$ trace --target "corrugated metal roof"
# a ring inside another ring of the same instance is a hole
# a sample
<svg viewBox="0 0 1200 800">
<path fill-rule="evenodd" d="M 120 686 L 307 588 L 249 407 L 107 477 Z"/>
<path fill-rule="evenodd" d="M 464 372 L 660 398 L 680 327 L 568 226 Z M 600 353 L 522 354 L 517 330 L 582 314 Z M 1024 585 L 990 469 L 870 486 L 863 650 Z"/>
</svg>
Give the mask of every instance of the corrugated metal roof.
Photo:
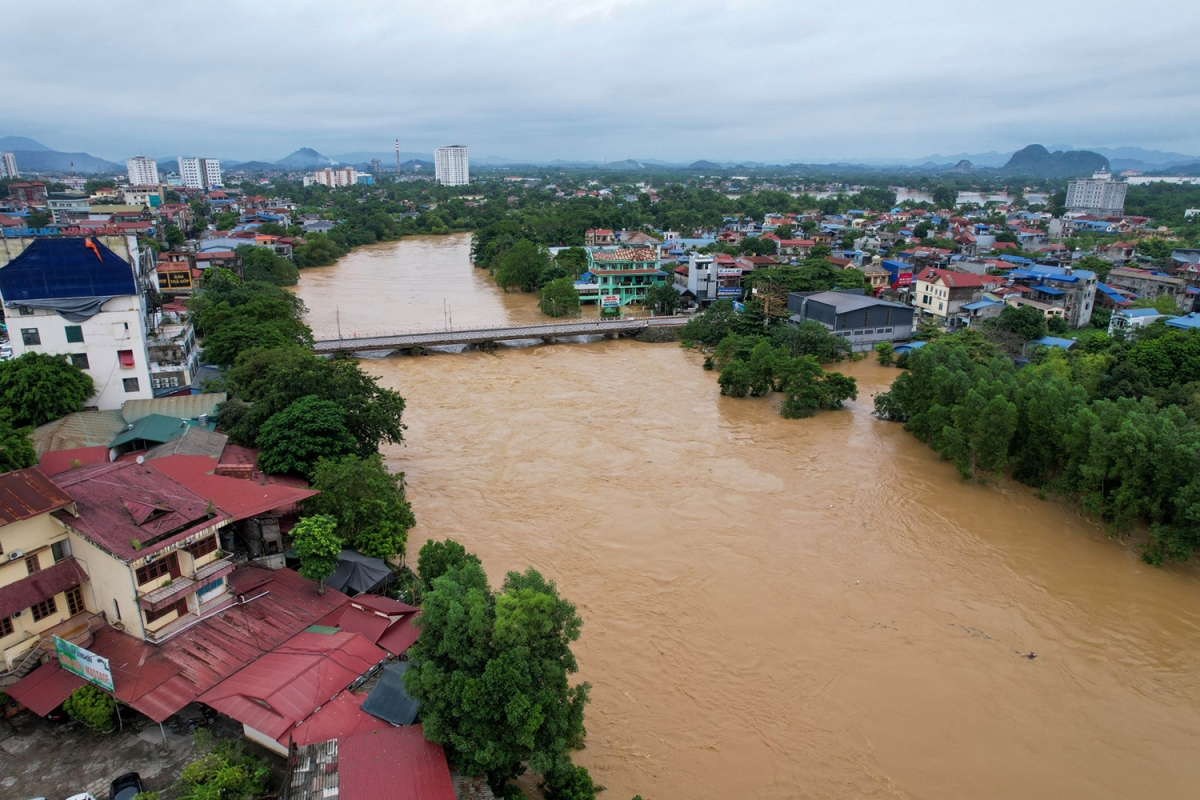
<svg viewBox="0 0 1200 800">
<path fill-rule="evenodd" d="M 404 727 L 388 727 L 374 732 L 354 734 L 338 742 L 338 761 L 340 796 L 346 798 L 393 798 L 397 800 L 455 800 L 454 788 L 443 748 L 425 740 L 421 725 Z"/>
<path fill-rule="evenodd" d="M 74 557 L 69 557 L 45 569 L 41 570 L 0 588 L 0 618 L 5 618 L 63 592 L 88 580 L 88 575 Z"/>
<path fill-rule="evenodd" d="M 141 418 L 116 435 L 109 444 L 110 448 L 116 448 L 129 443 L 138 442 L 166 443 L 183 435 L 190 426 L 185 419 L 156 414 L 152 414 Z"/>
<path fill-rule="evenodd" d="M 122 405 L 121 414 L 127 422 L 135 422 L 141 418 L 156 414 L 183 419 L 195 419 L 201 414 L 215 415 L 216 407 L 228 399 L 228 394 L 221 392 L 147 399 L 128 400 Z"/>
<path fill-rule="evenodd" d="M 194 492 L 209 499 L 220 509 L 230 514 L 234 521 L 247 519 L 272 510 L 290 508 L 304 499 L 319 494 L 316 490 L 302 489 L 271 483 L 264 484 L 254 481 L 212 474 L 218 463 L 217 459 L 199 455 L 173 455 L 151 461 L 158 470 Z"/>
<path fill-rule="evenodd" d="M 27 519 L 64 508 L 72 503 L 72 498 L 35 467 L 0 474 L 0 526 Z"/>
<path fill-rule="evenodd" d="M 49 451 L 41 456 L 37 467 L 43 474 L 51 476 L 85 464 L 109 463 L 110 459 L 108 446 L 96 446 L 63 450 Z"/>
<path fill-rule="evenodd" d="M 96 446 L 107 446 L 114 436 L 126 427 L 126 423 L 120 412 L 114 411 L 92 411 L 72 413 L 63 418 L 36 428 L 31 436 L 35 449 L 40 456 L 50 451 L 73 449 Z"/>
<path fill-rule="evenodd" d="M 145 454 L 146 461 L 174 455 L 204 456 L 214 459 L 219 459 L 226 445 L 228 438 L 225 434 L 220 433 L 195 426 L 189 426 L 182 436 L 148 450 Z"/>
<path fill-rule="evenodd" d="M 42 665 L 5 690 L 9 696 L 25 706 L 39 716 L 44 716 L 52 711 L 68 697 L 78 687 L 84 685 L 85 681 L 74 674 L 61 668 L 56 660 Z"/>
</svg>

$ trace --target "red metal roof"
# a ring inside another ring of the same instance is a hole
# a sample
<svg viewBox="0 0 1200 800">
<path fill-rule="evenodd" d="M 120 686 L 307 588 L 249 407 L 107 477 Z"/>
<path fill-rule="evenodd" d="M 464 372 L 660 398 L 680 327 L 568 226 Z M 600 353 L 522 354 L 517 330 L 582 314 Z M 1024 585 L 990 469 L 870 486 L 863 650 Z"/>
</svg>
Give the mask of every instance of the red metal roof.
<svg viewBox="0 0 1200 800">
<path fill-rule="evenodd" d="M 304 631 L 256 660 L 200 697 L 200 701 L 252 728 L 278 740 L 345 689 L 349 684 L 386 658 L 385 652 L 376 647 L 360 634 L 350 631 L 330 633 Z"/>
<path fill-rule="evenodd" d="M 55 511 L 71 505 L 73 499 L 35 467 L 0 474 L 0 525 L 5 525 Z"/>
<path fill-rule="evenodd" d="M 218 459 L 199 455 L 173 455 L 154 460 L 154 466 L 163 473 L 201 496 L 209 499 L 219 508 L 229 513 L 234 521 L 248 519 L 271 510 L 291 507 L 302 500 L 318 494 L 317 490 L 295 488 L 277 484 L 261 484 L 255 481 L 212 474 L 218 463 Z"/>
<path fill-rule="evenodd" d="M 365 595 L 357 595 L 346 605 L 330 613 L 315 624 L 357 632 L 374 644 L 396 656 L 402 655 L 418 638 L 420 629 L 413 624 L 420 612 L 416 609 L 397 615 L 390 613 L 386 616 L 364 608 L 354 607 Z M 397 601 L 390 601 L 405 608 L 414 608 Z M 384 598 L 367 595 L 375 600 L 389 600 Z"/>
<path fill-rule="evenodd" d="M 74 557 L 69 557 L 49 567 L 0 588 L 0 618 L 5 618 L 63 592 L 88 580 L 88 575 Z"/>
<path fill-rule="evenodd" d="M 78 465 L 110 462 L 108 446 L 100 446 L 85 447 L 45 452 L 41 457 L 38 468 L 43 474 L 53 476 L 71 469 Z"/>
<path fill-rule="evenodd" d="M 981 276 L 970 273 L 960 273 L 931 267 L 925 269 L 917 276 L 917 280 L 933 283 L 939 281 L 950 288 L 975 288 L 980 287 L 987 283 L 1004 281 L 983 280 Z"/>
<path fill-rule="evenodd" d="M 243 667 L 348 601 L 346 595 L 331 589 L 318 596 L 316 584 L 305 580 L 292 570 L 267 571 L 253 567 L 240 567 L 228 578 L 232 593 L 245 603 L 233 605 L 156 646 L 107 627 L 99 629 L 89 650 L 109 659 L 117 698 L 159 723 Z"/>
<path fill-rule="evenodd" d="M 60 704 L 77 688 L 85 683 L 83 679 L 61 668 L 55 660 L 42 665 L 5 690 L 9 696 L 25 706 L 39 716 L 44 716 L 52 711 Z"/>
<path fill-rule="evenodd" d="M 360 707 L 367 695 L 343 691 L 313 714 L 283 734 L 278 741 L 286 746 L 289 736 L 296 745 L 301 746 L 336 739 L 340 739 L 356 733 L 363 733 L 390 727 L 389 723 L 362 711 Z"/>
<path fill-rule="evenodd" d="M 402 655 L 415 642 L 419 635 L 421 629 L 414 624 L 420 613 L 413 613 L 402 617 L 393 623 L 377 642 L 378 646 L 397 656 Z"/>
<path fill-rule="evenodd" d="M 443 747 L 426 741 L 422 728 L 419 724 L 405 727 L 386 727 L 371 733 L 358 733 L 338 741 L 339 796 L 350 798 L 394 798 L 398 800 L 454 800 L 455 794 Z"/>
<path fill-rule="evenodd" d="M 118 463 L 87 465 L 54 476 L 54 482 L 67 491 L 76 502 L 77 516 L 61 513 L 58 518 L 85 538 L 128 562 L 133 561 L 169 546 L 230 519 L 229 514 L 159 470 L 154 464 Z M 155 514 L 136 522 L 128 508 L 149 506 L 156 509 Z"/>
<path fill-rule="evenodd" d="M 389 615 L 405 614 L 419 611 L 419 608 L 388 597 L 370 594 L 360 594 L 350 599 L 350 605 Z"/>
</svg>

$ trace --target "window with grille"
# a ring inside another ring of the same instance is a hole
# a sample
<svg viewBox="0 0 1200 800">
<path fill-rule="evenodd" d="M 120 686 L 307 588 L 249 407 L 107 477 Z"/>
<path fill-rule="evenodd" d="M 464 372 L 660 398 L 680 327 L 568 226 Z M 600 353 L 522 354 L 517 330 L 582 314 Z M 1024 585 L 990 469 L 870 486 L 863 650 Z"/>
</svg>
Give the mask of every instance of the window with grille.
<svg viewBox="0 0 1200 800">
<path fill-rule="evenodd" d="M 46 600 L 31 607 L 31 611 L 34 621 L 40 621 L 45 618 L 57 613 L 57 608 L 55 600 L 52 596 Z"/>
<path fill-rule="evenodd" d="M 178 564 L 178 556 L 175 552 L 168 556 L 159 559 L 136 570 L 137 585 L 143 585 L 158 578 L 167 577 L 179 577 L 181 573 Z"/>
<path fill-rule="evenodd" d="M 41 568 L 39 558 L 37 554 L 33 554 L 25 559 L 25 564 L 27 568 L 27 574 L 31 575 L 40 571 Z"/>
<path fill-rule="evenodd" d="M 81 588 L 77 586 L 66 591 L 65 595 L 67 601 L 69 613 L 72 616 L 80 613 L 85 610 L 82 595 Z"/>
<path fill-rule="evenodd" d="M 0 620 L 0 638 L 10 635 L 14 632 L 14 628 L 11 617 L 5 617 Z"/>
<path fill-rule="evenodd" d="M 213 552 L 218 549 L 217 537 L 214 535 L 205 539 L 187 546 L 185 549 L 196 559 Z"/>
<path fill-rule="evenodd" d="M 80 353 L 78 354 L 71 354 L 70 359 L 73 365 L 77 368 L 83 370 L 91 369 L 87 353 Z"/>
<path fill-rule="evenodd" d="M 135 392 L 139 391 L 139 383 L 137 378 L 127 378 L 123 380 L 123 388 L 126 393 Z"/>
</svg>

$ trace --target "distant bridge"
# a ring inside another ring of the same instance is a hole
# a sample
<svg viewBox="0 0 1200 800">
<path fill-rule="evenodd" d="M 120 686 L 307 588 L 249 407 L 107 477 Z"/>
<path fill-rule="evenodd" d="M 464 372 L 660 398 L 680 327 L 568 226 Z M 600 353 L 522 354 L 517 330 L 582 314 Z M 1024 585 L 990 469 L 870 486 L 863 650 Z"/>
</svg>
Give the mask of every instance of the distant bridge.
<svg viewBox="0 0 1200 800">
<path fill-rule="evenodd" d="M 679 326 L 685 324 L 691 317 L 682 315 L 644 318 L 580 321 L 496 328 L 446 330 L 375 336 L 357 336 L 314 341 L 314 351 L 320 354 L 343 352 L 389 351 L 450 345 L 476 345 L 484 343 L 532 339 L 540 339 L 546 343 L 554 343 L 561 339 L 580 336 L 601 335 L 611 338 L 618 338 L 623 335 L 633 335 L 650 328 Z"/>
</svg>

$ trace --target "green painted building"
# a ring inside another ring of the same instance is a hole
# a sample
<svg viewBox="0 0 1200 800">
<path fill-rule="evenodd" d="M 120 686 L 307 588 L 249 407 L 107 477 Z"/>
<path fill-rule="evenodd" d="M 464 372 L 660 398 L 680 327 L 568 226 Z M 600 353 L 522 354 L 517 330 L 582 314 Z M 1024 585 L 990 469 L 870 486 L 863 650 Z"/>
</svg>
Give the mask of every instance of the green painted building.
<svg viewBox="0 0 1200 800">
<path fill-rule="evenodd" d="M 669 279 L 668 275 L 661 271 L 657 248 L 641 247 L 609 249 L 588 249 L 588 271 L 595 276 L 599 289 L 601 307 L 623 306 L 629 304 L 642 304 L 649 287 L 666 284 Z"/>
</svg>

